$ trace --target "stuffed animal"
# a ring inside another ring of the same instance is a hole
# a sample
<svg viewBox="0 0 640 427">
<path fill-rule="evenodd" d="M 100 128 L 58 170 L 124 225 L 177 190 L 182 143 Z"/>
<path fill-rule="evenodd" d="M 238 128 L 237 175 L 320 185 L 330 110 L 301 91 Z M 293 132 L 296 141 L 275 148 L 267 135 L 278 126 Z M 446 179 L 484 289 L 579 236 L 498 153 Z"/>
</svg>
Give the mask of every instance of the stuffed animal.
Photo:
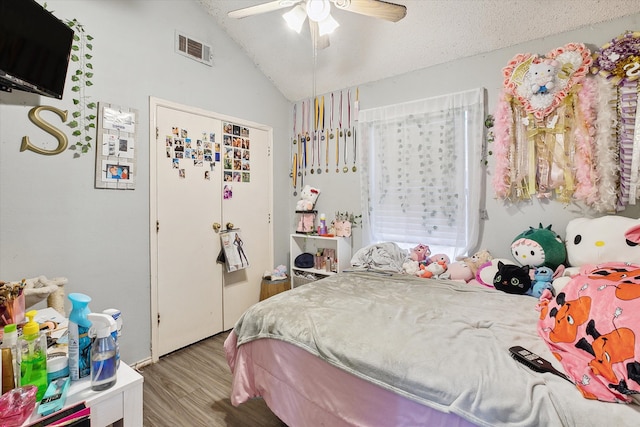
<svg viewBox="0 0 640 427">
<path fill-rule="evenodd" d="M 569 266 L 565 271 L 563 276 L 556 278 L 553 282 L 553 286 L 556 296 L 569 281 L 570 277 L 579 273 L 580 268 L 590 265 L 595 265 L 607 262 L 619 262 L 640 264 L 640 220 L 614 215 L 607 215 L 596 218 L 577 218 L 568 222 L 566 229 L 566 242 L 567 262 Z"/>
<path fill-rule="evenodd" d="M 514 262 L 508 259 L 500 258 L 494 258 L 480 266 L 477 271 L 475 277 L 468 282 L 470 284 L 475 284 L 493 288 L 494 286 L 493 281 L 498 270 L 498 263 L 502 262 L 500 263 L 511 265 L 516 265 Z"/>
<path fill-rule="evenodd" d="M 526 294 L 537 298 L 541 297 L 545 289 L 549 289 L 553 294 L 553 287 L 554 271 L 549 267 L 544 266 L 540 266 L 535 269 L 533 273 L 533 279 L 530 290 Z"/>
<path fill-rule="evenodd" d="M 471 257 L 458 257 L 457 260 L 466 263 L 474 276 L 475 276 L 480 266 L 493 259 L 491 255 L 488 250 L 484 249 L 477 252 Z"/>
<path fill-rule="evenodd" d="M 494 277 L 493 282 L 495 288 L 504 292 L 512 294 L 525 294 L 531 289 L 531 279 L 529 275 L 529 266 L 520 266 L 498 262 L 498 271 Z"/>
<path fill-rule="evenodd" d="M 419 244 L 410 250 L 409 258 L 414 261 L 416 261 L 419 263 L 424 262 L 428 264 L 429 262 L 428 258 L 431 253 L 429 246 L 423 244 Z"/>
<path fill-rule="evenodd" d="M 438 278 L 456 281 L 468 282 L 474 278 L 474 275 L 470 267 L 466 262 L 462 261 L 456 261 L 448 265 L 446 272 L 442 273 Z"/>
<path fill-rule="evenodd" d="M 443 253 L 439 253 L 433 255 L 429 257 L 430 262 L 428 263 L 438 262 L 442 262 L 447 266 L 449 265 L 450 261 L 450 260 L 449 256 Z"/>
<path fill-rule="evenodd" d="M 517 236 L 513 241 L 511 245 L 511 249 L 512 255 L 518 264 L 535 268 L 539 266 L 547 266 L 554 270 L 566 261 L 566 250 L 565 245 L 562 239 L 558 234 L 551 230 L 551 224 L 544 229 L 541 223 L 537 229 L 532 227 Z"/>
<path fill-rule="evenodd" d="M 556 69 L 559 65 L 558 61 L 550 59 L 546 59 L 538 63 L 531 63 L 528 73 L 531 84 L 531 89 L 533 94 L 544 94 L 549 92 L 554 86 L 554 80 L 556 76 Z"/>
<path fill-rule="evenodd" d="M 408 260 L 405 260 L 402 266 L 402 271 L 406 274 L 413 275 L 417 275 L 420 270 L 420 262 L 409 259 L 406 259 Z"/>
<path fill-rule="evenodd" d="M 428 265 L 420 264 L 419 277 L 426 278 L 437 278 L 447 270 L 447 266 L 444 260 L 432 262 Z"/>
<path fill-rule="evenodd" d="M 296 205 L 296 211 L 311 211 L 314 207 L 321 190 L 319 190 L 309 185 L 305 185 L 301 192 L 301 200 L 298 201 Z"/>
<path fill-rule="evenodd" d="M 621 216 L 609 215 L 593 219 L 579 218 L 571 220 L 566 226 L 566 247 L 568 264 L 572 267 L 580 267 L 586 264 L 597 264 L 605 262 L 616 262 L 640 263 L 640 220 Z"/>
</svg>

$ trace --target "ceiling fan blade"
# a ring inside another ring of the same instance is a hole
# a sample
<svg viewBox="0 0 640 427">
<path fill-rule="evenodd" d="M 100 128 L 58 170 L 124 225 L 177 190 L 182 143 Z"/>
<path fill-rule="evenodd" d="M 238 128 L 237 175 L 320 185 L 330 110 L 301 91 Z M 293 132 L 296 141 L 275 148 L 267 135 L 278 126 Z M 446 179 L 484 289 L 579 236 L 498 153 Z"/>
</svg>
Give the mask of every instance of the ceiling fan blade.
<svg viewBox="0 0 640 427">
<path fill-rule="evenodd" d="M 276 0 L 265 3 L 228 12 L 228 17 L 239 19 L 254 15 L 261 14 L 274 11 L 294 5 L 300 2 L 300 0 Z"/>
<path fill-rule="evenodd" d="M 382 19 L 394 22 L 398 21 L 405 17 L 407 12 L 406 6 L 381 0 L 332 0 L 335 6 L 340 9 L 368 16 Z"/>
<path fill-rule="evenodd" d="M 328 35 L 319 36 L 319 28 L 318 23 L 308 18 L 312 43 L 316 50 L 321 50 L 326 48 L 330 46 L 329 37 Z"/>
</svg>

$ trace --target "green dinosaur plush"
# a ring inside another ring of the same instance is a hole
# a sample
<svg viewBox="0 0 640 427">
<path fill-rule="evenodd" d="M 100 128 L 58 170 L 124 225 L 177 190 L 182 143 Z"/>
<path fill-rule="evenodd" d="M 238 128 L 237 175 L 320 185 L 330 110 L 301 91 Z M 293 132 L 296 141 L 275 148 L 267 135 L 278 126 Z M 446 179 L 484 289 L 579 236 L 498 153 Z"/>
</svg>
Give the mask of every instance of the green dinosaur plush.
<svg viewBox="0 0 640 427">
<path fill-rule="evenodd" d="M 511 245 L 511 249 L 512 255 L 516 262 L 523 266 L 529 266 L 533 268 L 541 266 L 546 266 L 551 268 L 555 271 L 559 266 L 565 263 L 567 255 L 564 242 L 558 234 L 551 230 L 551 225 L 545 228 L 540 223 L 539 228 L 530 228 L 517 236 L 513 241 Z"/>
</svg>

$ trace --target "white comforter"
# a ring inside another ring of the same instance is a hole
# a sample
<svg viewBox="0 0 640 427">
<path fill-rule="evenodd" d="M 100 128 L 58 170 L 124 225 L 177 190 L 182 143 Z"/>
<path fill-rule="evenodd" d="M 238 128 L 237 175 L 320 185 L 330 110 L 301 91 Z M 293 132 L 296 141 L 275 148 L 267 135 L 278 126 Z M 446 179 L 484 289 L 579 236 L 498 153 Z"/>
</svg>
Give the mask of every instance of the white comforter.
<svg viewBox="0 0 640 427">
<path fill-rule="evenodd" d="M 585 400 L 571 383 L 553 375 L 534 372 L 510 358 L 508 347 L 521 345 L 558 365 L 536 331 L 538 312 L 534 310 L 537 300 L 529 296 L 520 296 L 462 283 L 416 278 L 400 275 L 389 277 L 374 273 L 343 273 L 272 297 L 255 305 L 247 311 L 234 327 L 239 345 L 260 338 L 275 338 L 294 344 L 320 357 L 331 364 L 416 401 L 444 412 L 452 412 L 476 424 L 486 426 L 623 426 L 640 425 L 640 413 L 637 406 Z"/>
</svg>

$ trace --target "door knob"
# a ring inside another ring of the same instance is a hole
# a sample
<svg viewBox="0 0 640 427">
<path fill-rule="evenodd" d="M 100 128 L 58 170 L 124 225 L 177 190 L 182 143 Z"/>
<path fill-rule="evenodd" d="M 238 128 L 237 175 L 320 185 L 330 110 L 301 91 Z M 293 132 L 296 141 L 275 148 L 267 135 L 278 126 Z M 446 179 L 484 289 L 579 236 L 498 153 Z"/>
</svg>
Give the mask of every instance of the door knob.
<svg viewBox="0 0 640 427">
<path fill-rule="evenodd" d="M 226 225 L 226 229 L 229 230 L 235 229 L 234 228 L 234 224 L 230 222 L 229 221 Z"/>
<path fill-rule="evenodd" d="M 221 224 L 216 222 L 214 222 L 212 226 L 213 230 L 216 232 L 218 232 L 220 230 L 221 226 Z"/>
</svg>

